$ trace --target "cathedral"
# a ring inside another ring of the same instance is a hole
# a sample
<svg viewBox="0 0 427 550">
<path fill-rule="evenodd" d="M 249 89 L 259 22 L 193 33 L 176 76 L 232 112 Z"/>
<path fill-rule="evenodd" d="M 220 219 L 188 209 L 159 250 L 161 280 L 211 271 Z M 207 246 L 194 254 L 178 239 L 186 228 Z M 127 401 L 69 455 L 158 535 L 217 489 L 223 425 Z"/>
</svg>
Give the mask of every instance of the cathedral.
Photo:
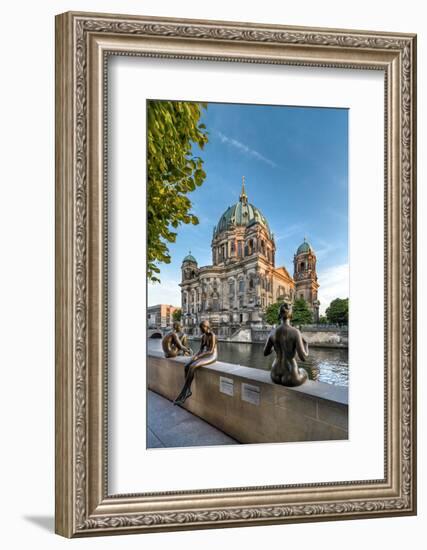
<svg viewBox="0 0 427 550">
<path fill-rule="evenodd" d="M 196 258 L 189 253 L 183 260 L 181 289 L 182 317 L 187 333 L 197 335 L 200 321 L 207 319 L 219 336 L 227 338 L 242 327 L 260 327 L 264 325 L 263 314 L 267 306 L 279 300 L 292 302 L 297 298 L 304 297 L 313 313 L 314 323 L 319 319 L 319 303 L 317 296 L 319 285 L 317 281 L 315 252 L 306 240 L 299 246 L 294 257 L 294 271 L 292 277 L 284 266 L 276 267 L 275 262 L 276 244 L 267 220 L 260 210 L 248 201 L 243 177 L 241 194 L 238 202 L 230 207 L 223 213 L 214 229 L 211 245 L 212 251 L 212 265 L 199 267 Z"/>
</svg>

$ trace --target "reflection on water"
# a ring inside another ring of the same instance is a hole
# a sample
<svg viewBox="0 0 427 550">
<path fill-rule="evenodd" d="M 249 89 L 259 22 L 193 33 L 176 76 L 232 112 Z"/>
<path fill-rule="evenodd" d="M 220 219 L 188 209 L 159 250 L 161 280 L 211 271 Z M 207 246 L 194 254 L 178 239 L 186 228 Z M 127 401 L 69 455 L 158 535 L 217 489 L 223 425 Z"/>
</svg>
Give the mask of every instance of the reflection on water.
<svg viewBox="0 0 427 550">
<path fill-rule="evenodd" d="M 348 386 L 348 349 L 320 348 L 309 347 L 309 361 L 307 361 L 307 368 L 310 377 L 320 381 L 336 385 Z M 263 344 L 258 344 L 218 342 L 218 359 L 227 362 L 265 370 L 270 370 L 275 356 L 274 351 L 269 357 L 264 357 L 263 352 Z M 305 366 L 301 362 L 299 366 Z M 196 347 L 196 341 L 193 347 Z"/>
<path fill-rule="evenodd" d="M 306 365 L 310 378 L 318 380 L 322 382 L 343 386 L 348 386 L 348 349 L 320 348 L 309 347 L 309 360 Z M 218 342 L 218 359 L 225 362 L 266 370 L 270 370 L 274 357 L 274 352 L 268 357 L 263 357 L 263 344 Z M 161 341 L 149 339 L 149 345 L 150 349 L 161 349 Z M 199 341 L 192 341 L 191 346 L 195 352 L 199 346 Z M 303 362 L 299 366 L 304 366 Z"/>
</svg>

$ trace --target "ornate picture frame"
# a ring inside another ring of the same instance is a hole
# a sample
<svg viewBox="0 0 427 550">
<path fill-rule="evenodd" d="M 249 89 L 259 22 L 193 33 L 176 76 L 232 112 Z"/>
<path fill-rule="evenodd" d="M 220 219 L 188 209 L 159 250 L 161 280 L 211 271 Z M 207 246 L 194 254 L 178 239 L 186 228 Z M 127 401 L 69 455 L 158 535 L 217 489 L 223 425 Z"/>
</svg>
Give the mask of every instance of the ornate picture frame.
<svg viewBox="0 0 427 550">
<path fill-rule="evenodd" d="M 407 515 L 416 514 L 416 49 L 416 36 L 411 34 L 304 28 L 229 22 L 187 20 L 69 12 L 56 17 L 56 510 L 56 533 L 68 537 L 254 525 Z M 384 116 L 385 120 L 384 160 L 385 164 L 385 285 L 386 289 L 385 332 L 385 418 L 384 479 L 327 483 L 119 495 L 108 494 L 107 404 L 106 271 L 106 146 L 107 86 L 106 61 L 110 55 L 160 57 L 220 61 L 381 70 L 385 76 Z"/>
</svg>

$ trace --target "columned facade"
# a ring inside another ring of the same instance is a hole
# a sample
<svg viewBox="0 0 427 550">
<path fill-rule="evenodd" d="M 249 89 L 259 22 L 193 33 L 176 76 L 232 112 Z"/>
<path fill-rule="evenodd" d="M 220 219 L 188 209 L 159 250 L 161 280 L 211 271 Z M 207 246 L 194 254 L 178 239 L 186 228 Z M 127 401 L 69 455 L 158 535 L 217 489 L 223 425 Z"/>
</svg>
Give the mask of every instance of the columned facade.
<svg viewBox="0 0 427 550">
<path fill-rule="evenodd" d="M 198 324 L 206 318 L 220 337 L 229 337 L 243 326 L 259 326 L 263 324 L 263 314 L 267 306 L 280 299 L 291 301 L 295 299 L 296 283 L 284 267 L 275 268 L 276 244 L 268 223 L 261 211 L 248 201 L 243 180 L 239 202 L 229 207 L 223 214 L 214 230 L 211 244 L 212 252 L 212 265 L 200 267 L 191 252 L 183 259 L 181 287 L 183 322 L 188 334 L 198 334 Z"/>
</svg>

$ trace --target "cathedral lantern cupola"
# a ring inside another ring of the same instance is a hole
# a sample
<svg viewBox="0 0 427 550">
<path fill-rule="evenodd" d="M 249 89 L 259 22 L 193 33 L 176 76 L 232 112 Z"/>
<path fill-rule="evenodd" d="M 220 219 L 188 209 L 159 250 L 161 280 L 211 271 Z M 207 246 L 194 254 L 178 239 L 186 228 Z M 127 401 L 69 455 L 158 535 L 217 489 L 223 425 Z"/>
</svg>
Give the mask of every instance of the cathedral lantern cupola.
<svg viewBox="0 0 427 550">
<path fill-rule="evenodd" d="M 242 205 L 246 206 L 248 203 L 248 198 L 246 194 L 245 187 L 245 178 L 243 175 L 242 180 L 242 186 L 241 193 L 239 199 L 242 204 Z"/>
<path fill-rule="evenodd" d="M 316 269 L 317 259 L 314 250 L 305 237 L 304 240 L 297 249 L 294 259 L 294 269 L 295 291 L 296 298 L 303 298 L 307 301 L 313 312 L 313 318 L 314 322 L 318 322 L 319 318 L 319 310 L 318 291 L 319 285 L 317 281 L 317 273 Z"/>
<path fill-rule="evenodd" d="M 241 191 L 238 202 L 228 207 L 223 213 L 213 231 L 212 245 L 212 259 L 213 265 L 226 265 L 240 261 L 245 258 L 257 256 L 261 258 L 270 265 L 274 267 L 275 257 L 275 242 L 267 220 L 259 208 L 249 201 L 245 185 L 245 178 L 242 177 Z"/>
</svg>

